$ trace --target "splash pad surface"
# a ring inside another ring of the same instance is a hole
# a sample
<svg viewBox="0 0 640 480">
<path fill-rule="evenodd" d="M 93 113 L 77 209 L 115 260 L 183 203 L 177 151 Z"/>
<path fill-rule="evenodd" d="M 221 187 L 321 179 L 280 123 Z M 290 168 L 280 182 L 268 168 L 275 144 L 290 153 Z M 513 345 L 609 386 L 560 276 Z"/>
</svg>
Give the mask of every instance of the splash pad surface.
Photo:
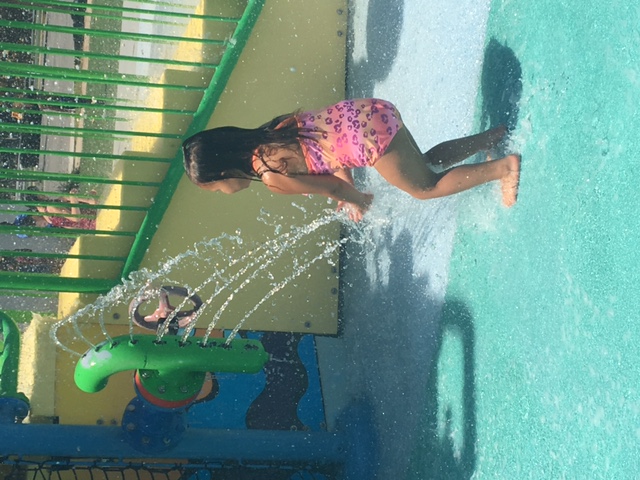
<svg viewBox="0 0 640 480">
<path fill-rule="evenodd" d="M 449 422 L 440 413 L 441 424 L 449 423 L 455 451 L 473 467 L 478 478 L 563 478 L 631 478 L 638 470 L 638 386 L 640 354 L 633 340 L 640 334 L 635 306 L 640 303 L 637 286 L 631 272 L 640 262 L 637 246 L 640 229 L 633 221 L 635 204 L 629 168 L 635 163 L 639 119 L 631 98 L 638 98 L 637 68 L 631 66 L 630 53 L 639 49 L 639 38 L 622 34 L 612 39 L 611 32 L 625 32 L 627 22 L 638 22 L 638 10 L 621 2 L 590 2 L 579 15 L 567 2 L 492 2 L 480 98 L 481 120 L 513 124 L 512 148 L 523 155 L 519 204 L 510 211 L 493 209 L 475 192 L 462 197 L 443 321 L 443 325 L 462 318 L 472 335 L 466 358 L 445 342 L 440 360 L 439 411 L 458 403 Z M 452 376 L 468 390 L 461 404 L 452 393 Z M 465 375 L 460 375 L 459 364 L 465 364 Z M 470 404 L 471 411 L 465 415 L 463 406 Z"/>
<path fill-rule="evenodd" d="M 343 291 L 351 315 L 343 361 L 354 370 L 353 380 L 375 406 L 374 422 L 381 437 L 381 472 L 399 478 L 632 478 L 636 473 L 638 353 L 632 342 L 637 335 L 637 289 L 633 285 L 639 230 L 635 223 L 629 169 L 633 168 L 638 118 L 635 108 L 639 82 L 629 53 L 638 50 L 638 37 L 626 33 L 637 20 L 637 10 L 618 1 L 607 5 L 590 1 L 579 14 L 569 3 L 487 1 L 485 13 L 478 3 L 456 6 L 438 1 L 427 7 L 405 0 L 392 11 L 382 1 L 356 1 L 349 96 L 371 95 L 394 100 L 421 147 L 428 148 L 439 141 L 473 133 L 497 121 L 514 128 L 510 146 L 524 155 L 519 203 L 510 211 L 499 207 L 499 187 L 492 185 L 447 199 L 419 204 L 393 193 L 372 174 L 365 181 L 377 195 L 373 217 L 383 209 L 387 223 L 374 234 L 376 248 L 361 253 L 361 263 L 351 256 L 349 280 L 361 288 Z"/>
</svg>

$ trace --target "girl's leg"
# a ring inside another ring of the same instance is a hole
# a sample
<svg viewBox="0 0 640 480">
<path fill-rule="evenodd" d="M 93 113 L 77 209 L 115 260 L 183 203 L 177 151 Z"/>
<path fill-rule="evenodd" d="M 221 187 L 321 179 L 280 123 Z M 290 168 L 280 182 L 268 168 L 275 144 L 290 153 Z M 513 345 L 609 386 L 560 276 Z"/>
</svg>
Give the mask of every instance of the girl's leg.
<svg viewBox="0 0 640 480">
<path fill-rule="evenodd" d="M 376 162 L 375 167 L 378 171 L 389 183 L 419 199 L 431 199 L 451 195 L 494 180 L 501 180 L 502 186 L 503 203 L 507 206 L 511 206 L 516 202 L 520 165 L 520 158 L 516 155 L 510 155 L 501 159 L 478 164 L 466 165 L 453 168 L 442 173 L 435 173 L 425 164 L 422 154 L 416 147 L 410 133 L 406 128 L 402 128 L 393 139 L 385 154 Z"/>
<path fill-rule="evenodd" d="M 489 150 L 497 145 L 507 132 L 506 128 L 503 124 L 497 127 L 475 135 L 447 141 L 436 145 L 424 154 L 424 160 L 429 164 L 447 169 L 456 164 L 461 162 L 480 151 Z"/>
</svg>

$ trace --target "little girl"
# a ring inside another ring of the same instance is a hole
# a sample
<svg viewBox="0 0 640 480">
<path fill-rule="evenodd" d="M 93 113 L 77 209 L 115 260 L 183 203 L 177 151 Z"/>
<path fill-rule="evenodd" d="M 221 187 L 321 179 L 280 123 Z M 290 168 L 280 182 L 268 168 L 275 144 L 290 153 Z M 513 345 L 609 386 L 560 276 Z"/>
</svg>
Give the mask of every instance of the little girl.
<svg viewBox="0 0 640 480">
<path fill-rule="evenodd" d="M 216 128 L 195 134 L 183 143 L 184 167 L 190 180 L 203 189 L 231 194 L 247 188 L 252 180 L 261 180 L 271 191 L 283 194 L 319 194 L 337 200 L 339 210 L 345 209 L 352 220 L 359 221 L 370 207 L 373 195 L 355 189 L 350 168 L 372 166 L 391 184 L 419 199 L 429 199 L 451 195 L 494 180 L 501 180 L 503 202 L 508 208 L 516 202 L 521 159 L 517 154 L 482 163 L 452 167 L 472 155 L 495 147 L 506 133 L 504 125 L 479 134 L 442 143 L 423 154 L 403 122 L 397 109 L 389 102 L 377 99 L 357 99 L 342 101 L 324 109 L 283 115 L 256 129 L 229 127 Z M 445 170 L 437 174 L 431 167 L 439 167 Z"/>
</svg>

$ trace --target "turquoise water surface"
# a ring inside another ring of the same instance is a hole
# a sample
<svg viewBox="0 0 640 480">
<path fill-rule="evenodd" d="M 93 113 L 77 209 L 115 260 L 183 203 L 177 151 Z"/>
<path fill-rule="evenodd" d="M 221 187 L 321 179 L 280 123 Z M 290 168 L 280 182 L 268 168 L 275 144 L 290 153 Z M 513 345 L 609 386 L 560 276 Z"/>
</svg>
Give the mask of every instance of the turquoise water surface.
<svg viewBox="0 0 640 480">
<path fill-rule="evenodd" d="M 435 424 L 437 439 L 426 435 L 413 454 L 413 478 L 535 478 L 627 479 L 640 476 L 640 314 L 638 190 L 637 184 L 640 119 L 636 108 L 640 102 L 640 4 L 624 1 L 493 0 L 491 7 L 477 116 L 479 126 L 504 122 L 513 128 L 510 147 L 523 155 L 519 202 L 514 209 L 490 210 L 481 202 L 461 201 L 443 320 L 443 339 L 424 425 Z"/>
</svg>

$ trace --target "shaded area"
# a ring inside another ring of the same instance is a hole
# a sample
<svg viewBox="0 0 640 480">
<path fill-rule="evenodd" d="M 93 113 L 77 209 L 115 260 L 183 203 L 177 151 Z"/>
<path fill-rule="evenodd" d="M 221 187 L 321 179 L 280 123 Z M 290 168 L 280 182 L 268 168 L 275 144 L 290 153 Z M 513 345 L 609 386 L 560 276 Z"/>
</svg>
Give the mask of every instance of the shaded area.
<svg viewBox="0 0 640 480">
<path fill-rule="evenodd" d="M 366 59 L 348 65 L 347 78 L 347 84 L 353 87 L 353 83 L 349 81 L 349 77 L 358 76 L 357 88 L 351 88 L 347 95 L 353 98 L 372 96 L 375 84 L 386 79 L 391 71 L 395 59 L 398 54 L 399 43 L 402 30 L 404 6 L 404 1 L 370 0 L 368 4 L 366 27 Z M 354 27 L 350 24 L 348 43 L 352 49 L 354 42 Z M 354 16 L 352 11 L 350 16 Z"/>
<path fill-rule="evenodd" d="M 492 38 L 486 47 L 481 78 L 482 105 L 481 116 L 481 130 L 483 130 L 503 124 L 507 126 L 509 131 L 513 131 L 517 125 L 519 112 L 519 103 L 522 92 L 522 69 L 519 61 L 512 49 Z"/>
<path fill-rule="evenodd" d="M 475 369 L 475 334 L 472 314 L 465 303 L 454 299 L 448 300 L 443 309 L 437 359 L 433 361 L 429 376 L 423 431 L 424 438 L 421 454 L 416 455 L 416 470 L 420 471 L 425 479 L 450 480 L 470 479 L 474 473 L 476 465 L 476 443 L 477 439 L 476 418 Z M 442 392 L 438 392 L 438 382 L 440 371 L 438 359 L 442 356 L 442 347 L 445 336 L 450 336 L 460 342 L 463 352 L 461 369 L 463 382 L 461 396 L 463 405 L 442 404 Z M 456 434 L 454 423 L 462 426 L 462 442 L 457 448 L 453 439 Z M 444 412 L 444 431 L 439 424 L 439 412 Z M 454 409 L 462 414 L 462 420 L 456 422 L 453 413 Z"/>
<path fill-rule="evenodd" d="M 298 405 L 308 386 L 308 375 L 304 365 L 298 354 L 298 345 L 303 335 L 286 332 L 267 332 L 262 336 L 261 341 L 270 358 L 264 367 L 266 382 L 264 389 L 252 403 L 246 414 L 246 426 L 251 429 L 282 430 L 301 430 L 305 427 L 298 415 Z"/>
<path fill-rule="evenodd" d="M 390 227 L 376 235 L 376 245 L 351 243 L 347 245 L 342 265 L 348 264 L 343 270 L 341 277 L 344 300 L 341 315 L 345 319 L 342 339 L 348 352 L 349 386 L 356 398 L 362 399 L 372 406 L 373 424 L 377 438 L 377 457 L 380 468 L 377 478 L 389 478 L 393 474 L 402 479 L 410 467 L 410 456 L 416 445 L 424 436 L 420 429 L 424 421 L 425 408 L 433 409 L 433 402 L 427 402 L 425 397 L 436 363 L 441 328 L 439 322 L 441 305 L 430 296 L 430 279 L 416 272 L 420 259 L 415 257 L 413 234 L 407 228 L 395 234 Z M 372 257 L 378 271 L 372 272 L 367 256 Z M 429 419 L 436 415 L 435 410 L 429 413 Z M 423 230 L 430 231 L 430 225 L 425 225 Z M 374 247 L 376 252 L 365 252 Z"/>
</svg>

